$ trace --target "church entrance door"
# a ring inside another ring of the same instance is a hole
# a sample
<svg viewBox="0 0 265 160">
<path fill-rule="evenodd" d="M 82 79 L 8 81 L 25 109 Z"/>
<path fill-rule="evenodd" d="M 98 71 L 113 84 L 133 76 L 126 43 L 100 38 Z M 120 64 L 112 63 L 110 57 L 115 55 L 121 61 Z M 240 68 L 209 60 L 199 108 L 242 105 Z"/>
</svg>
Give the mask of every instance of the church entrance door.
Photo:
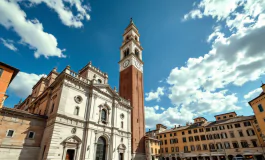
<svg viewBox="0 0 265 160">
<path fill-rule="evenodd" d="M 119 160 L 124 160 L 124 153 L 119 153 Z"/>
<path fill-rule="evenodd" d="M 65 160 L 74 160 L 75 150 L 71 149 L 68 149 L 66 155 Z"/>
<path fill-rule="evenodd" d="M 96 156 L 96 160 L 105 160 L 106 148 L 106 142 L 105 138 L 101 137 L 98 139 L 97 145 Z"/>
</svg>

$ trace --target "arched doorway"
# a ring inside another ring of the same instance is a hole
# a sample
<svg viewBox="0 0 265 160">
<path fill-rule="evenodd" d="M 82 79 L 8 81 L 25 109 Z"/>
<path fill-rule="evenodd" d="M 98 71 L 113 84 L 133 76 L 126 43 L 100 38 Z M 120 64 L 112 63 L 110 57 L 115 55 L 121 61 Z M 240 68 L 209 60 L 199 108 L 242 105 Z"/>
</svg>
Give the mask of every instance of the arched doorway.
<svg viewBox="0 0 265 160">
<path fill-rule="evenodd" d="M 78 137 L 74 135 L 75 136 L 71 136 L 67 138 L 61 143 L 64 147 L 63 158 L 65 160 L 74 160 L 78 159 L 78 155 L 79 147 L 81 143 L 81 139 Z"/>
<path fill-rule="evenodd" d="M 98 141 L 97 142 L 96 157 L 96 159 L 94 160 L 105 160 L 106 154 L 106 139 L 103 137 L 99 137 Z"/>
<path fill-rule="evenodd" d="M 126 148 L 127 147 L 123 144 L 120 144 L 118 147 L 119 160 L 125 160 L 126 158 L 124 156 Z"/>
</svg>

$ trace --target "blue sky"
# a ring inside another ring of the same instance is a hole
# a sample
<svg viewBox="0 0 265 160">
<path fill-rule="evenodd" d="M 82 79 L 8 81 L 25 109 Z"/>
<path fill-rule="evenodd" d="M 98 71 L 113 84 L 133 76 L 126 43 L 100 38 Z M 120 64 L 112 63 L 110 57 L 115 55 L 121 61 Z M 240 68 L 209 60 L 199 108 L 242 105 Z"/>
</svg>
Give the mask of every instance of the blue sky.
<svg viewBox="0 0 265 160">
<path fill-rule="evenodd" d="M 33 85 L 43 74 L 47 74 L 56 66 L 60 72 L 69 64 L 76 72 L 90 61 L 109 75 L 109 82 L 112 87 L 118 86 L 119 76 L 118 61 L 123 32 L 132 17 L 141 34 L 140 41 L 143 47 L 145 104 L 146 108 L 146 128 L 154 128 L 156 123 L 162 123 L 170 127 L 176 124 L 183 124 L 198 116 L 204 116 L 212 121 L 214 115 L 235 110 L 240 115 L 246 115 L 253 114 L 252 110 L 246 103 L 261 92 L 260 86 L 262 78 L 265 82 L 262 60 L 265 55 L 265 49 L 261 43 L 264 39 L 261 35 L 264 31 L 264 3 L 253 0 L 229 0 L 217 1 L 203 0 L 199 1 L 193 0 L 169 0 L 165 1 L 153 0 L 144 0 L 126 1 L 122 0 L 112 1 L 101 0 L 83 1 L 53 0 L 49 1 L 58 3 L 52 4 L 43 0 L 11 1 L 4 0 L 0 2 L 0 32 L 0 60 L 17 68 L 21 71 L 10 87 L 7 92 L 10 97 L 6 100 L 5 105 L 11 107 L 18 102 L 20 98 L 24 99 L 29 93 Z"/>
</svg>

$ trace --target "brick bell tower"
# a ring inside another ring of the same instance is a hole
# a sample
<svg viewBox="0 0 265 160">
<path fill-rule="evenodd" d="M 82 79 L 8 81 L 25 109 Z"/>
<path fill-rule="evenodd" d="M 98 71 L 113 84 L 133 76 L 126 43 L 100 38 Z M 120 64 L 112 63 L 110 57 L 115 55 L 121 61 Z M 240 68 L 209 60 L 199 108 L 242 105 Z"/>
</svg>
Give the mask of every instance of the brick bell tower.
<svg viewBox="0 0 265 160">
<path fill-rule="evenodd" d="M 122 45 L 120 48 L 120 59 L 119 63 L 120 69 L 120 75 L 119 92 L 120 96 L 126 99 L 129 99 L 133 108 L 131 116 L 131 125 L 132 137 L 131 141 L 132 159 L 137 160 L 146 160 L 145 153 L 145 143 L 144 139 L 145 133 L 145 128 L 144 105 L 143 81 L 143 69 L 142 52 L 143 48 L 141 47 L 139 39 L 140 35 L 131 17 L 130 23 L 126 29 L 123 35 L 123 40 Z"/>
</svg>

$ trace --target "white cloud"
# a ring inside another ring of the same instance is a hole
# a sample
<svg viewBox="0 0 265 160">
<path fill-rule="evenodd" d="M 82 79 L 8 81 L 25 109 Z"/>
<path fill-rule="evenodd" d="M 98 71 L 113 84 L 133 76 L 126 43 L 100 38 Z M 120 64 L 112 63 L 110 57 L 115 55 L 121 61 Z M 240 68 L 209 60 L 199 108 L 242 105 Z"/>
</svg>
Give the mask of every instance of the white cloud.
<svg viewBox="0 0 265 160">
<path fill-rule="evenodd" d="M 23 44 L 34 50 L 34 56 L 37 58 L 43 56 L 47 58 L 53 56 L 60 57 L 64 57 L 66 56 L 62 53 L 66 50 L 58 48 L 58 43 L 56 38 L 51 34 L 43 31 L 43 26 L 41 22 L 37 19 L 28 19 L 26 14 L 20 7 L 20 5 L 24 5 L 28 7 L 32 7 L 37 6 L 42 3 L 46 4 L 50 8 L 54 10 L 59 16 L 60 19 L 64 25 L 72 27 L 79 28 L 83 26 L 83 22 L 82 21 L 91 19 L 88 13 L 90 10 L 89 4 L 84 4 L 83 0 L 25 0 L 0 0 L 0 24 L 4 26 L 7 29 L 12 30 L 18 34 L 21 39 L 19 44 Z M 13 44 L 8 43 L 4 43 L 5 46 L 12 50 L 16 50 Z"/>
<path fill-rule="evenodd" d="M 177 107 L 170 107 L 166 110 L 161 113 L 157 113 L 154 107 L 145 107 L 145 116 L 146 128 L 154 128 L 155 126 L 155 124 L 161 123 L 169 127 L 173 127 L 175 125 L 182 124 L 188 122 L 192 122 L 193 113 L 189 112 L 191 111 L 185 110 L 183 107 L 180 111 Z M 164 107 L 159 107 L 162 108 Z"/>
<path fill-rule="evenodd" d="M 160 101 L 160 97 L 164 95 L 164 87 L 158 87 L 156 92 L 152 92 L 152 91 L 148 93 L 144 94 L 148 97 L 145 98 L 146 101 L 157 100 L 155 101 Z"/>
<path fill-rule="evenodd" d="M 258 96 L 262 91 L 262 89 L 261 88 L 257 88 L 257 89 L 251 91 L 245 95 L 244 94 L 244 98 L 250 100 Z"/>
<path fill-rule="evenodd" d="M 9 40 L 6 40 L 2 38 L 0 38 L 0 40 L 3 44 L 4 46 L 11 50 L 16 52 L 18 50 L 14 45 L 14 43 L 13 45 L 14 41 L 7 39 Z"/>
<path fill-rule="evenodd" d="M 37 83 L 40 78 L 46 76 L 43 74 L 39 75 L 32 73 L 19 72 L 15 78 L 11 83 L 8 89 L 11 93 L 13 93 L 19 97 L 21 98 L 25 98 L 29 95 L 30 95 L 32 91 L 32 87 Z"/>
<path fill-rule="evenodd" d="M 0 3 L 0 24 L 1 24 L 7 29 L 14 30 L 21 38 L 21 42 L 25 44 L 29 45 L 30 48 L 35 50 L 34 56 L 38 58 L 42 55 L 46 57 L 46 58 L 50 56 L 64 57 L 63 53 L 62 55 L 63 50 L 59 49 L 57 46 L 57 42 L 56 38 L 52 35 L 43 31 L 43 27 L 41 23 L 39 23 L 36 19 L 34 22 L 26 19 L 26 13 L 20 9 L 19 5 L 16 2 L 12 1 L 1 0 Z"/>
<path fill-rule="evenodd" d="M 154 107 L 155 110 L 159 110 L 159 106 L 157 105 L 155 106 Z"/>
<path fill-rule="evenodd" d="M 184 16 L 184 19 L 200 19 L 206 17 L 210 17 L 216 20 L 215 26 L 212 33 L 209 36 L 207 42 L 212 45 L 211 50 L 207 53 L 200 57 L 194 58 L 189 58 L 185 66 L 177 67 L 172 70 L 167 80 L 169 86 L 169 97 L 172 103 L 176 107 L 167 109 L 162 113 L 168 113 L 169 110 L 176 112 L 170 112 L 175 115 L 182 115 L 181 112 L 188 111 L 189 116 L 193 117 L 204 114 L 211 114 L 238 110 L 242 108 L 237 105 L 239 103 L 237 95 L 229 91 L 228 85 L 241 86 L 247 82 L 256 80 L 265 74 L 265 44 L 264 46 L 265 38 L 265 1 L 259 0 L 248 0 L 243 1 L 237 0 L 203 0 L 192 10 L 200 10 L 195 12 L 191 12 Z M 148 112 L 154 117 L 162 115 L 154 112 L 149 108 Z M 186 117 L 180 116 L 175 123 L 183 122 L 182 118 L 187 121 Z M 227 26 L 231 33 L 225 33 L 221 30 Z M 171 118 L 166 116 L 163 121 L 169 124 Z M 251 95 L 244 95 L 247 97 Z"/>
<path fill-rule="evenodd" d="M 88 13 L 89 10 L 90 12 L 90 8 L 88 4 L 83 4 L 83 0 L 27 0 L 32 4 L 28 5 L 32 7 L 32 6 L 37 5 L 43 3 L 47 5 L 48 7 L 52 9 L 57 13 L 63 24 L 69 26 L 78 28 L 83 26 L 82 20 L 90 20 L 90 16 Z M 74 15 L 73 9 L 75 9 L 77 13 Z M 23 1 L 21 0 L 16 0 L 21 2 Z"/>
</svg>

